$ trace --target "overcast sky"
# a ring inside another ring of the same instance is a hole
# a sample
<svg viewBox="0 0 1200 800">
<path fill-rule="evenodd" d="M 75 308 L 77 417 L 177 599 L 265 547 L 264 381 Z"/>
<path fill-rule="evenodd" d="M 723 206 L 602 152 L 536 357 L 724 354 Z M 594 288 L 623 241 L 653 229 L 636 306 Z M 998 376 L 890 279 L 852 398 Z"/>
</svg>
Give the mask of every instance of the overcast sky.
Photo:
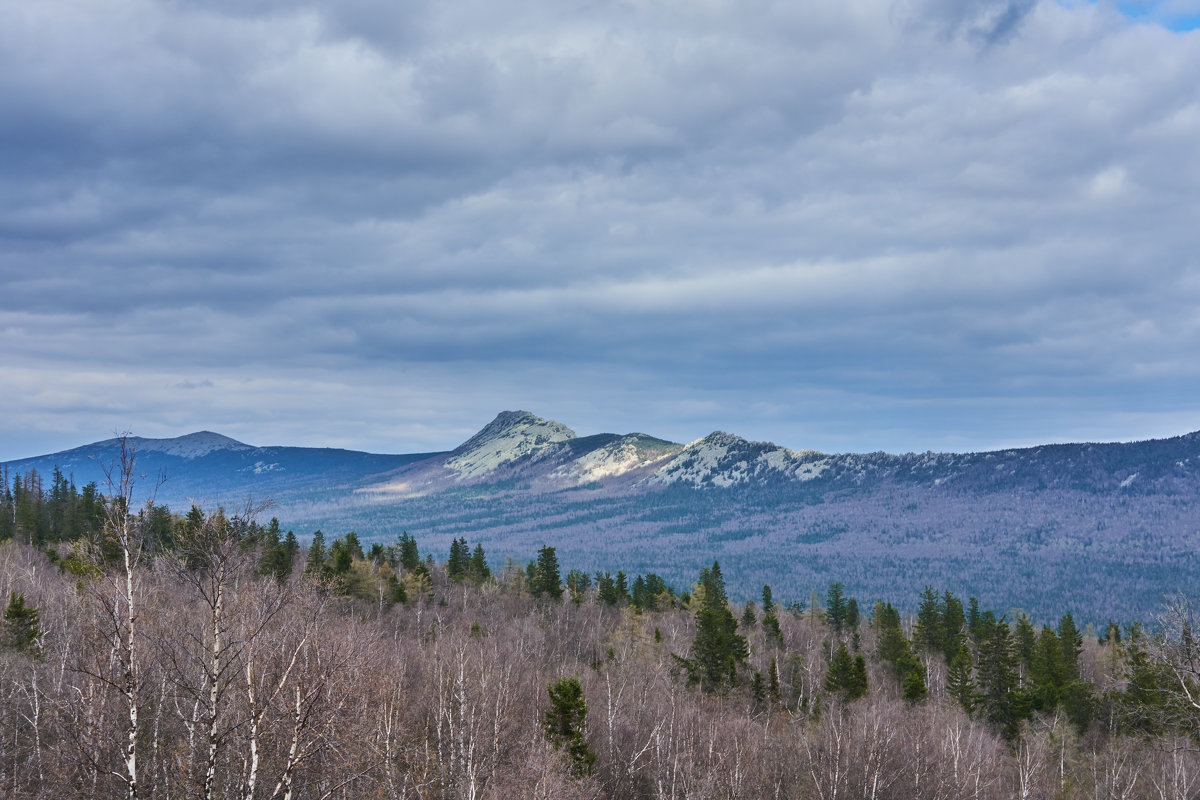
<svg viewBox="0 0 1200 800">
<path fill-rule="evenodd" d="M 973 450 L 1050 441 L 1140 439 L 1200 429 L 1200 30 L 1200 0 L 1152 3 L 956 0 L 519 0 L 0 0 L 0 460 L 51 452 L 128 431 L 153 438 L 209 429 L 249 442 L 408 452 L 453 448 L 502 410 L 524 408 L 587 433 L 640 431 L 684 442 L 720 429 L 797 448 L 843 451 Z"/>
</svg>

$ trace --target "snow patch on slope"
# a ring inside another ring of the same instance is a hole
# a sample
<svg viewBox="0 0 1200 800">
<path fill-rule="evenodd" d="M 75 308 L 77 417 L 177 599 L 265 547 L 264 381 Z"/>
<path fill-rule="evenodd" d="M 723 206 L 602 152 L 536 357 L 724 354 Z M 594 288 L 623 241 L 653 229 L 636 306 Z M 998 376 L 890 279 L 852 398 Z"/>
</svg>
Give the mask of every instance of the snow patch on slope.
<svg viewBox="0 0 1200 800">
<path fill-rule="evenodd" d="M 555 469 L 548 477 L 552 480 L 573 483 L 577 485 L 621 475 L 627 472 L 647 466 L 670 457 L 674 453 L 646 449 L 638 446 L 641 436 L 633 434 L 591 451 L 576 459 Z"/>
<path fill-rule="evenodd" d="M 454 451 L 445 464 L 446 468 L 456 473 L 459 481 L 479 477 L 495 471 L 498 467 L 524 457 L 544 455 L 548 446 L 576 438 L 575 432 L 558 422 L 543 419 L 525 411 L 506 411 L 497 416 L 495 420 Z"/>
<path fill-rule="evenodd" d="M 796 452 L 769 442 L 751 442 L 737 436 L 722 432 L 716 432 L 690 444 L 666 465 L 646 481 L 657 484 L 683 483 L 699 486 L 707 485 L 727 487 L 744 483 L 773 474 L 808 481 L 818 476 L 827 468 L 827 459 L 813 459 L 813 451 Z"/>
</svg>

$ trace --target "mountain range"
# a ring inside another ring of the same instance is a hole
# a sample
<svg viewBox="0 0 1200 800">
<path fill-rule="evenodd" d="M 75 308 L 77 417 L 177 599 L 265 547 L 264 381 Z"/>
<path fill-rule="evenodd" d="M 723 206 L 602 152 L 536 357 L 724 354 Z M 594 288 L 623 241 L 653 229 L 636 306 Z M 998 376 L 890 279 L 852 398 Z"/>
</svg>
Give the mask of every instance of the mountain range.
<svg viewBox="0 0 1200 800">
<path fill-rule="evenodd" d="M 251 446 L 208 431 L 166 440 L 128 437 L 137 457 L 139 502 L 151 497 L 179 512 L 193 505 L 233 508 L 271 499 L 271 515 L 303 538 L 319 527 L 329 539 L 353 529 L 363 540 L 392 540 L 404 529 L 441 558 L 456 536 L 483 543 L 495 568 L 510 557 L 523 564 L 542 544 L 554 544 L 565 567 L 658 574 L 681 588 L 688 585 L 700 567 L 720 558 L 732 595 L 751 598 L 768 582 L 779 596 L 803 603 L 835 579 L 867 603 L 876 598 L 906 602 L 927 583 L 997 608 L 1021 607 L 1035 616 L 1043 609 L 1073 607 L 1084 620 L 1147 618 L 1169 592 L 1200 589 L 1200 433 L 1144 442 L 1061 444 L 981 453 L 831 454 L 786 448 L 718 431 L 685 446 L 640 433 L 579 436 L 565 425 L 522 411 L 506 411 L 450 452 L 385 455 L 337 449 Z M 59 469 L 80 484 L 105 481 L 103 466 L 114 464 L 121 442 L 114 439 L 2 465 L 10 474 Z"/>
</svg>

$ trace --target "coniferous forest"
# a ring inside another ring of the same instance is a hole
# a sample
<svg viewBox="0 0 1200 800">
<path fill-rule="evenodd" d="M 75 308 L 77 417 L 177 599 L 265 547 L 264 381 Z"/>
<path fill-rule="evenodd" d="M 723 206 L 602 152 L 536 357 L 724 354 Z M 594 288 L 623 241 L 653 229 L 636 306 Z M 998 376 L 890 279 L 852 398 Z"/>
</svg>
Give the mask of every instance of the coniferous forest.
<svg viewBox="0 0 1200 800">
<path fill-rule="evenodd" d="M 0 795 L 18 798 L 518 798 L 1194 798 L 1200 790 L 1200 658 L 1187 601 L 1179 597 L 1156 619 L 1082 629 L 1069 612 L 1045 621 L 998 612 L 935 587 L 914 587 L 910 598 L 855 598 L 836 582 L 807 598 L 775 597 L 769 585 L 751 602 L 731 604 L 720 564 L 714 561 L 688 586 L 670 586 L 657 575 L 571 569 L 548 544 L 528 564 L 490 564 L 482 546 L 459 537 L 444 554 L 427 552 L 413 535 L 365 546 L 353 532 L 315 532 L 307 549 L 261 510 L 132 508 L 132 461 L 126 459 L 103 492 L 55 477 L 48 491 L 35 474 L 5 484 L 0 503 L 0 589 L 5 605 L 0 638 Z"/>
</svg>

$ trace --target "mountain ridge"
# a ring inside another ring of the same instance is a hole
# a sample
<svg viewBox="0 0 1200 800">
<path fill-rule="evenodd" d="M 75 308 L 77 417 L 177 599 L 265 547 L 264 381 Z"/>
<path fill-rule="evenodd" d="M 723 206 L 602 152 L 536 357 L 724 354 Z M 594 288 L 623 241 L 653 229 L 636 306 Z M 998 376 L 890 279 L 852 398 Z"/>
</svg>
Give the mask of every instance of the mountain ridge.
<svg viewBox="0 0 1200 800">
<path fill-rule="evenodd" d="M 718 431 L 684 445 L 637 433 L 578 435 L 565 425 L 522 411 L 503 412 L 452 451 L 391 455 L 325 448 L 256 447 L 206 431 L 170 440 L 134 440 L 141 486 L 154 487 L 152 476 L 167 475 L 156 498 L 178 512 L 190 505 L 240 507 L 252 497 L 275 501 L 268 512 L 303 537 L 320 528 L 329 538 L 354 529 L 363 541 L 392 541 L 403 530 L 419 535 L 423 546 L 439 553 L 459 536 L 484 544 L 496 567 L 510 556 L 519 564 L 547 543 L 557 546 L 561 562 L 581 569 L 653 572 L 683 587 L 716 557 L 738 578 L 729 588 L 734 597 L 752 598 L 769 582 L 779 594 L 801 598 L 837 579 L 862 598 L 886 597 L 929 583 L 994 607 L 1055 608 L 1075 604 L 1084 620 L 1131 619 L 1154 610 L 1167 592 L 1200 588 L 1200 432 L 1136 442 L 1062 443 L 971 453 L 827 453 L 789 448 Z M 114 462 L 116 439 L 4 465 L 10 479 L 34 466 L 47 477 L 56 464 L 82 484 L 91 479 L 104 486 L 97 464 Z"/>
</svg>

